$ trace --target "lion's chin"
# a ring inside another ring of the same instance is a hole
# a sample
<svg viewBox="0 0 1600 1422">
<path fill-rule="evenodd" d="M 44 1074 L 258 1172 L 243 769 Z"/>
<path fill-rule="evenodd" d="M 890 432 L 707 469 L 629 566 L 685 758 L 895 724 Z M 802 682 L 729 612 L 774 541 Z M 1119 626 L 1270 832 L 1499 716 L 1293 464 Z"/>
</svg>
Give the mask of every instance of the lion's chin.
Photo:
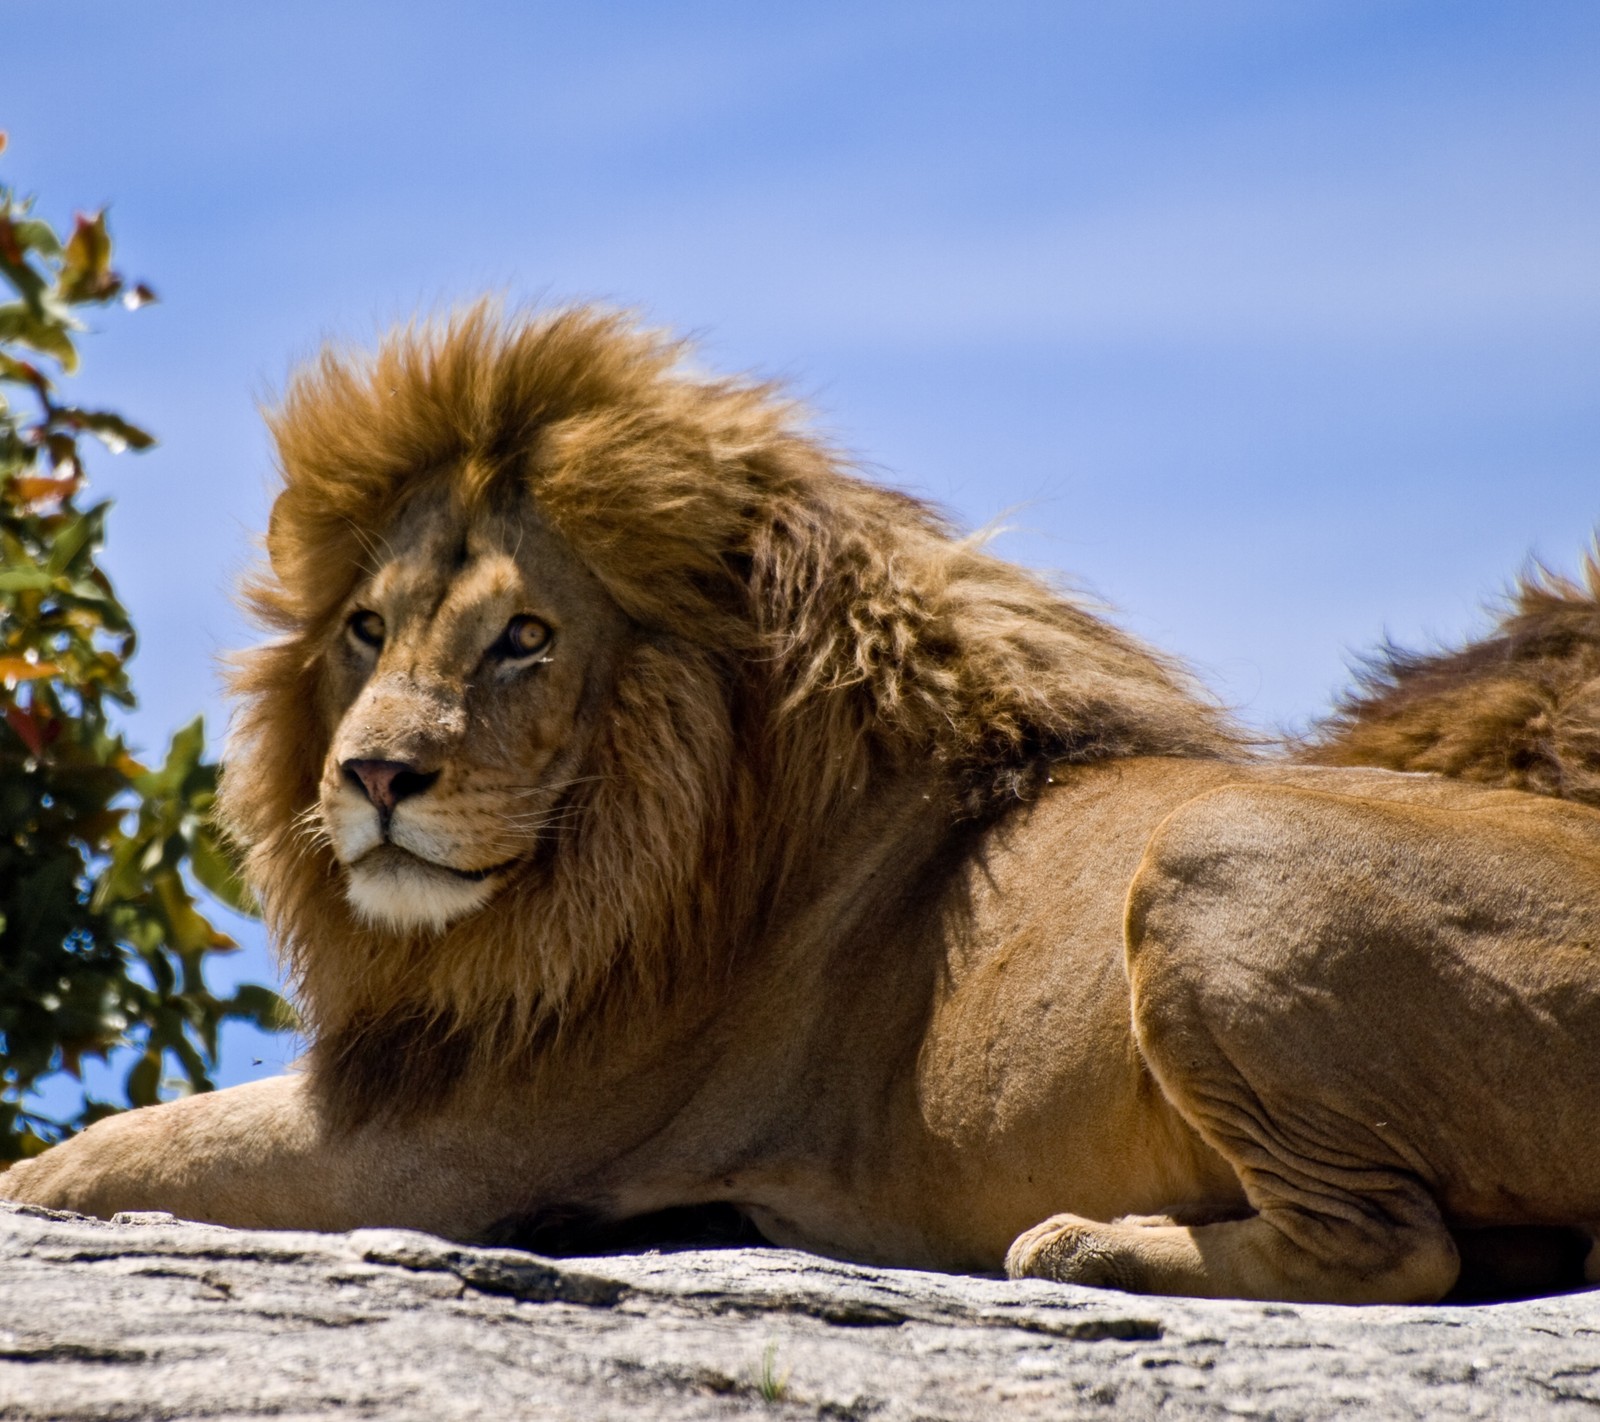
<svg viewBox="0 0 1600 1422">
<path fill-rule="evenodd" d="M 346 868 L 346 896 L 359 915 L 372 925 L 393 930 L 441 929 L 482 907 L 495 893 L 500 876 L 469 877 L 432 863 L 388 843 L 374 849 Z"/>
</svg>

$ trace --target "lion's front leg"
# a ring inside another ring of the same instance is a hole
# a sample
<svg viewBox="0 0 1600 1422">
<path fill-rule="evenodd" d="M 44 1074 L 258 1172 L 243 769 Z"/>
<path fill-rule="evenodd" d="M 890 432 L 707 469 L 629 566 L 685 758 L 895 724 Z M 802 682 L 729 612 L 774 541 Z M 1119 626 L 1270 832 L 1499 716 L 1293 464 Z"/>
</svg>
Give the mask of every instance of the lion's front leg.
<svg viewBox="0 0 1600 1422">
<path fill-rule="evenodd" d="M 454 1137 L 459 1124 L 446 1119 L 372 1124 L 350 1131 L 328 1122 L 306 1077 L 290 1074 L 108 1118 L 61 1145 L 0 1175 L 0 1198 L 108 1217 L 120 1211 L 161 1210 L 183 1218 L 247 1228 L 347 1229 L 367 1225 L 409 1226 L 465 1239 L 520 1203 L 518 1173 Z"/>
<path fill-rule="evenodd" d="M 0 1196 L 15 1201 L 107 1217 L 124 1210 L 163 1210 L 185 1218 L 241 1226 L 337 1228 L 349 1219 L 348 1191 L 340 1187 L 334 1144 L 323 1137 L 300 1077 L 284 1076 L 113 1116 L 34 1159 L 15 1165 L 0 1178 Z"/>
</svg>

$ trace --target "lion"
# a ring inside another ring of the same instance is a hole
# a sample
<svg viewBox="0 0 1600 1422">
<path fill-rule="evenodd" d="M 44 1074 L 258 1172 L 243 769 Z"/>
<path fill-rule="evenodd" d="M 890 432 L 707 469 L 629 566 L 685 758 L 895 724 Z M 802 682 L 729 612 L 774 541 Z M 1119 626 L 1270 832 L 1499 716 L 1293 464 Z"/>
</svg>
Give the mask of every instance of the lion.
<svg viewBox="0 0 1600 1422">
<path fill-rule="evenodd" d="M 466 1241 L 539 1241 L 687 1210 L 732 1210 L 771 1242 L 867 1263 L 1035 1277 L 1158 1294 L 1353 1303 L 1437 1301 L 1458 1283 L 1462 1237 L 1481 1229 L 1559 1228 L 1585 1240 L 1587 1281 L 1600 1273 L 1600 816 L 1581 804 L 1421 775 L 1268 758 L 1181 670 L 1075 599 L 959 536 L 926 504 L 857 477 L 772 387 L 693 373 L 682 344 L 597 308 L 506 316 L 484 307 L 392 333 L 371 356 L 332 349 L 294 379 L 270 420 L 283 480 L 248 603 L 273 636 L 237 663 L 222 807 L 311 1028 L 301 1071 L 110 1118 L 5 1175 L 10 1199 L 102 1215 L 141 1209 L 254 1229 L 406 1226 Z"/>
<path fill-rule="evenodd" d="M 1576 580 L 1537 567 L 1518 581 L 1505 611 L 1489 634 L 1455 650 L 1418 654 L 1389 645 L 1367 661 L 1356 690 L 1295 750 L 1309 764 L 1383 766 L 1394 770 L 1435 772 L 1481 784 L 1556 796 L 1600 808 L 1600 550 L 1590 550 Z"/>
</svg>

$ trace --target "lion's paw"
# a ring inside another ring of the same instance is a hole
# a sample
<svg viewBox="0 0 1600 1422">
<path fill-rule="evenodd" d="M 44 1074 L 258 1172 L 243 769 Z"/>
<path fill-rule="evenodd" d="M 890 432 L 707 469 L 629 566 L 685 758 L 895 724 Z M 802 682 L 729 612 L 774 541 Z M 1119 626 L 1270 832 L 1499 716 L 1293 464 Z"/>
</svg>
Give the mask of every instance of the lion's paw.
<svg viewBox="0 0 1600 1422">
<path fill-rule="evenodd" d="M 1126 1244 L 1115 1237 L 1115 1228 L 1067 1213 L 1054 1216 L 1019 1235 L 1008 1251 L 1005 1263 L 1007 1275 L 1012 1278 L 1041 1278 L 1102 1288 L 1137 1290 L 1137 1269 Z"/>
</svg>

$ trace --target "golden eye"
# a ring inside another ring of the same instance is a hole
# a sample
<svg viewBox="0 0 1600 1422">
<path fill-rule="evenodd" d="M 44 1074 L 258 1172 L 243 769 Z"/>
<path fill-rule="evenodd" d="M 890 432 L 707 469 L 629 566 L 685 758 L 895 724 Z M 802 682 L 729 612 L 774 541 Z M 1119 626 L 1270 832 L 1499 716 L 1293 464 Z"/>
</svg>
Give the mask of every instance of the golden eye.
<svg viewBox="0 0 1600 1422">
<path fill-rule="evenodd" d="M 348 627 L 351 636 L 360 643 L 368 647 L 377 648 L 382 646 L 386 630 L 384 620 L 380 614 L 370 610 L 359 610 L 350 617 Z"/>
<path fill-rule="evenodd" d="M 532 616 L 520 615 L 511 619 L 494 649 L 501 656 L 512 659 L 524 659 L 534 656 L 548 648 L 553 638 L 553 631 L 546 623 Z"/>
</svg>

